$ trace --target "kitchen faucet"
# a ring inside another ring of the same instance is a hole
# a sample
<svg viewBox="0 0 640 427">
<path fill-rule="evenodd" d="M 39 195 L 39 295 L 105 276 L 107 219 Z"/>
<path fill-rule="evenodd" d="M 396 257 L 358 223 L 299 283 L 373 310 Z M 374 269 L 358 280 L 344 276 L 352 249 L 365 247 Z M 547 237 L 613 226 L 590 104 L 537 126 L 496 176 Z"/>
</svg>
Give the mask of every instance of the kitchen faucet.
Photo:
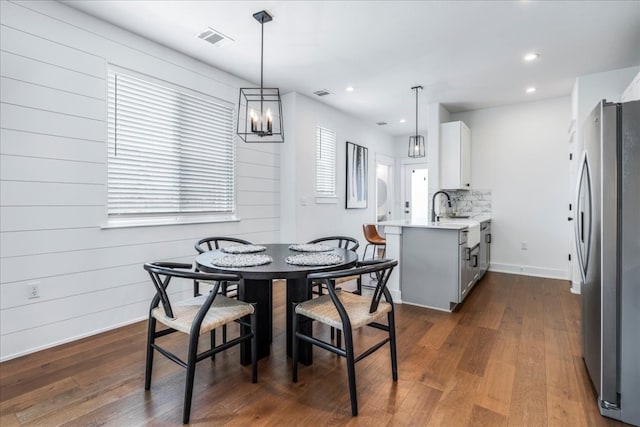
<svg viewBox="0 0 640 427">
<path fill-rule="evenodd" d="M 438 190 L 440 191 L 435 192 L 432 199 L 432 207 L 431 218 L 431 222 L 435 222 L 436 221 L 435 208 L 435 204 L 436 198 L 438 194 L 443 194 L 446 196 L 447 200 L 447 204 L 450 209 L 451 207 L 451 199 L 448 193 L 442 190 Z M 438 219 L 439 221 L 439 217 L 438 215 Z"/>
</svg>

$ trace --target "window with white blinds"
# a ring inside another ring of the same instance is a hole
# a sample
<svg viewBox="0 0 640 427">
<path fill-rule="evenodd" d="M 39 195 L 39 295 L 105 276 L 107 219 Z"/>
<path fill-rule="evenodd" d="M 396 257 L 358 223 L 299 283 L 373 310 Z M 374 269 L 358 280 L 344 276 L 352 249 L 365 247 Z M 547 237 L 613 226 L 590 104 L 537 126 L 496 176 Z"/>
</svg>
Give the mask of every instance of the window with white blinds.
<svg viewBox="0 0 640 427">
<path fill-rule="evenodd" d="M 316 150 L 316 197 L 336 197 L 336 132 L 319 126 L 317 127 Z"/>
<path fill-rule="evenodd" d="M 231 104 L 188 89 L 157 82 L 152 79 L 110 69 L 108 79 L 108 215 L 110 222 L 120 218 L 153 217 L 179 219 L 191 216 L 230 214 L 234 211 L 234 176 L 235 156 L 234 133 L 234 108 Z"/>
</svg>

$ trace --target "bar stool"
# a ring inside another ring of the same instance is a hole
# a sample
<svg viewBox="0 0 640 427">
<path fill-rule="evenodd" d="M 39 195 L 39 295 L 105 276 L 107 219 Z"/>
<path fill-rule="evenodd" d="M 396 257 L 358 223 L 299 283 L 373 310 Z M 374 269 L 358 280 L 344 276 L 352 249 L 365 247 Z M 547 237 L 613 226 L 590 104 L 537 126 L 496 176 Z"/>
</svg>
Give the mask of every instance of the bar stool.
<svg viewBox="0 0 640 427">
<path fill-rule="evenodd" d="M 377 249 L 379 246 L 383 246 L 383 251 L 382 258 L 384 258 L 386 251 L 386 239 L 381 236 L 378 232 L 376 226 L 373 224 L 363 224 L 363 230 L 364 236 L 368 243 L 365 247 L 363 255 L 363 261 L 366 257 L 367 250 L 371 245 L 373 248 L 372 259 L 376 258 Z"/>
</svg>

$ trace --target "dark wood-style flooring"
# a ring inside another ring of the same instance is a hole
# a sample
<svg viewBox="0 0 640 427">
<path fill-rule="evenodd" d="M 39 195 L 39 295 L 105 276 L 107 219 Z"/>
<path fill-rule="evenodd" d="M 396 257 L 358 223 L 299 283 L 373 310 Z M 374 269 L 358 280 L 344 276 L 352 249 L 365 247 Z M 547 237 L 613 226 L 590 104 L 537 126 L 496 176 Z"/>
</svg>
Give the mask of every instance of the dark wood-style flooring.
<svg viewBox="0 0 640 427">
<path fill-rule="evenodd" d="M 600 416 L 581 357 L 579 330 L 579 296 L 570 295 L 568 282 L 496 273 L 488 273 L 458 310 L 452 314 L 406 305 L 396 305 L 399 364 L 399 382 L 391 380 L 389 353 L 386 346 L 356 366 L 360 416 L 351 418 L 344 360 L 316 347 L 314 365 L 300 367 L 298 384 L 290 382 L 290 360 L 284 355 L 284 285 L 274 282 L 274 339 L 271 356 L 259 362 L 259 384 L 250 383 L 250 367 L 240 367 L 237 348 L 198 364 L 191 419 L 195 425 L 277 426 L 338 425 L 390 426 L 604 426 L 624 425 Z M 184 370 L 156 354 L 152 387 L 148 393 L 143 388 L 146 322 L 142 322 L 0 364 L 0 425 L 80 425 L 84 426 L 181 425 Z M 357 344 L 365 344 L 382 332 L 369 328 L 357 334 Z M 186 337 L 176 334 L 166 338 L 175 350 L 185 346 Z M 317 334 L 326 336 L 328 330 L 317 324 Z"/>
</svg>

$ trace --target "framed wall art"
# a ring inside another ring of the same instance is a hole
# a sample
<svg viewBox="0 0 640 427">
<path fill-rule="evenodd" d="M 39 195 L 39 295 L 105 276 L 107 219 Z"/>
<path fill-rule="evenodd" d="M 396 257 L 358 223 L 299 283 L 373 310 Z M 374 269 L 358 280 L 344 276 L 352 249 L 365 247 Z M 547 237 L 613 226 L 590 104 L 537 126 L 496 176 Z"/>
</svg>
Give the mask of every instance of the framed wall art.
<svg viewBox="0 0 640 427">
<path fill-rule="evenodd" d="M 346 209 L 362 209 L 367 208 L 368 196 L 368 148 L 348 141 L 346 143 Z"/>
</svg>

